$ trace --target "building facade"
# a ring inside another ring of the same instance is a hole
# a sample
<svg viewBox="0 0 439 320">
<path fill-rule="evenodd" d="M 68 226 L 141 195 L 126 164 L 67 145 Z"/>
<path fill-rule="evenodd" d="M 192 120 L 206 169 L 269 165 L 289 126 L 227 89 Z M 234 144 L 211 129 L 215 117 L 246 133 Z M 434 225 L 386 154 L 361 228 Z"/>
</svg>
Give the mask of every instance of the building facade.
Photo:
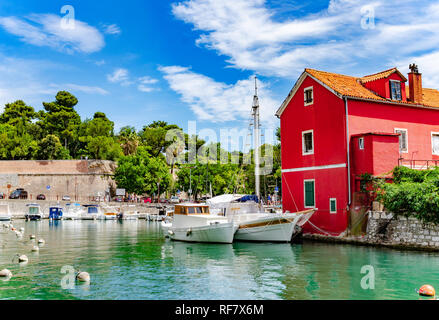
<svg viewBox="0 0 439 320">
<path fill-rule="evenodd" d="M 89 201 L 97 197 L 103 198 L 110 193 L 107 193 L 116 187 L 112 177 L 117 164 L 111 161 L 95 160 L 57 160 L 55 161 L 0 161 L 0 192 L 7 195 L 17 188 L 22 188 L 28 192 L 29 200 L 35 200 L 39 194 L 44 194 L 47 200 L 61 200 L 63 196 L 69 196 L 72 201 Z"/>
<path fill-rule="evenodd" d="M 416 168 L 425 168 L 439 160 L 439 90 L 422 88 L 422 76 L 415 65 L 411 65 L 411 71 L 407 78 L 395 68 L 371 75 L 359 78 L 310 69 L 305 70 L 277 112 L 281 126 L 283 203 L 284 211 L 292 212 L 309 208 L 318 209 L 305 228 L 305 232 L 338 235 L 348 230 L 351 216 L 356 211 L 360 176 L 367 173 L 376 176 L 389 176 L 393 168 L 399 165 L 404 165 Z"/>
</svg>

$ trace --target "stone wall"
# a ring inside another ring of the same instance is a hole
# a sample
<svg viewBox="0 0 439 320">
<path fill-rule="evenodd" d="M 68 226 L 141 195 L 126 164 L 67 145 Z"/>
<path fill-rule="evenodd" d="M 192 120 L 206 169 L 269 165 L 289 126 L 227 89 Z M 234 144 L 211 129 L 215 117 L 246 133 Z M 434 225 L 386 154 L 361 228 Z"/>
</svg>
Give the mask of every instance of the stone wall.
<svg viewBox="0 0 439 320">
<path fill-rule="evenodd" d="M 29 193 L 29 200 L 35 200 L 38 194 L 44 194 L 47 200 L 52 200 L 54 201 L 61 200 L 64 195 L 70 196 L 72 201 L 88 201 L 97 196 L 103 197 L 107 194 L 109 189 L 115 189 L 115 184 L 112 178 L 116 165 L 113 161 L 89 160 L 62 160 L 60 161 L 0 161 L 0 192 L 8 194 L 17 188 L 23 188 Z"/>
<path fill-rule="evenodd" d="M 392 213 L 382 212 L 369 212 L 367 231 L 364 241 L 371 243 L 405 247 L 416 247 L 430 249 L 434 248 L 439 249 L 439 226 L 423 225 L 420 221 L 415 218 L 394 217 Z"/>
</svg>

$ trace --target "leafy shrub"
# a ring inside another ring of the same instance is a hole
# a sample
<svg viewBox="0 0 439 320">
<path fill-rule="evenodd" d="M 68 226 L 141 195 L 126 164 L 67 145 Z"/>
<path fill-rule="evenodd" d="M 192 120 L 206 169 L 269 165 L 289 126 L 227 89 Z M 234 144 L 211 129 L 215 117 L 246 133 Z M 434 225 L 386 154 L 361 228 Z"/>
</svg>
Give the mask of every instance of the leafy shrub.
<svg viewBox="0 0 439 320">
<path fill-rule="evenodd" d="M 407 217 L 415 217 L 424 223 L 428 223 L 439 224 L 439 169 L 427 170 L 415 170 L 402 167 L 399 167 L 394 170 L 394 183 L 381 185 L 378 198 L 383 204 L 386 209 L 392 212 L 396 215 L 401 215 Z"/>
</svg>

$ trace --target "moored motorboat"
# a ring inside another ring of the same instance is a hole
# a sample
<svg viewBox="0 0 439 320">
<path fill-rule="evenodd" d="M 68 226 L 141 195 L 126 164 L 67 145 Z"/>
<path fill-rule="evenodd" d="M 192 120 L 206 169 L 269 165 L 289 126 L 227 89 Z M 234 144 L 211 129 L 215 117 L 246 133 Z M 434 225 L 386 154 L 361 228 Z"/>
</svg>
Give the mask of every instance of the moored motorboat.
<svg viewBox="0 0 439 320">
<path fill-rule="evenodd" d="M 29 220 L 32 221 L 36 221 L 40 220 L 44 218 L 44 215 L 39 204 L 27 204 L 28 210 L 29 211 L 25 214 L 25 218 L 27 222 Z"/>
<path fill-rule="evenodd" d="M 92 205 L 84 205 L 85 211 L 81 213 L 81 217 L 80 215 L 81 220 L 101 220 L 105 219 L 105 217 L 100 210 L 99 206 L 94 204 Z"/>
<path fill-rule="evenodd" d="M 209 206 L 206 205 L 194 204 L 189 203 L 176 205 L 174 210 L 172 226 L 164 226 L 170 239 L 174 240 L 190 242 L 224 243 L 232 243 L 234 235 L 238 227 L 233 222 L 229 222 L 227 218 L 215 215 L 211 215 L 209 211 Z"/>
<path fill-rule="evenodd" d="M 62 220 L 63 214 L 63 208 L 59 206 L 49 207 L 49 220 Z"/>
<path fill-rule="evenodd" d="M 62 219 L 65 220 L 78 220 L 81 218 L 81 214 L 85 211 L 81 208 L 81 205 L 77 203 L 73 203 L 75 204 L 68 204 L 66 205 L 66 209 L 63 215 Z"/>
<path fill-rule="evenodd" d="M 11 216 L 9 205 L 7 204 L 0 204 L 0 221 L 10 221 L 12 218 L 12 214 Z"/>
</svg>

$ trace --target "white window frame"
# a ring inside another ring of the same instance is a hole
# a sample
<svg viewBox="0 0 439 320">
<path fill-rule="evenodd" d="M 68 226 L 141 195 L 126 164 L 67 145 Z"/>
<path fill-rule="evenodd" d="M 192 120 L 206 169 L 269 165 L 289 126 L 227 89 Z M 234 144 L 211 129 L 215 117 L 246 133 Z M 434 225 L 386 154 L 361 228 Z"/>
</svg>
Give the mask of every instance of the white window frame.
<svg viewBox="0 0 439 320">
<path fill-rule="evenodd" d="M 390 80 L 390 96 L 391 100 L 398 101 L 402 101 L 402 82 L 398 80 Z M 400 92 L 401 98 L 400 100 L 396 99 L 393 99 L 392 92 L 392 87 L 391 83 L 399 83 L 400 88 Z"/>
<path fill-rule="evenodd" d="M 402 128 L 396 128 L 395 127 L 394 132 L 397 133 L 397 131 L 405 131 L 406 135 L 406 148 L 405 152 L 404 150 L 399 150 L 400 153 L 408 153 L 409 151 L 409 144 L 408 129 Z"/>
<path fill-rule="evenodd" d="M 439 136 L 439 132 L 431 132 L 431 145 L 432 155 L 439 155 L 439 153 L 434 153 L 433 146 L 433 136 Z"/>
<path fill-rule="evenodd" d="M 358 144 L 359 150 L 364 150 L 364 137 L 360 137 L 358 140 Z"/>
<path fill-rule="evenodd" d="M 303 156 L 307 155 L 311 155 L 314 154 L 314 130 L 307 130 L 302 132 L 302 154 Z M 305 134 L 307 134 L 310 133 L 312 134 L 312 150 L 307 152 L 305 152 Z"/>
<path fill-rule="evenodd" d="M 316 186 L 315 179 L 305 179 L 303 184 L 304 198 L 304 208 L 307 209 L 315 208 L 316 206 Z M 314 196 L 313 203 L 314 201 L 314 206 L 306 206 L 306 182 L 313 182 L 314 186 Z"/>
<path fill-rule="evenodd" d="M 314 104 L 314 96 L 313 92 L 314 94 L 313 86 L 311 86 L 306 88 L 305 88 L 303 92 L 304 92 L 304 106 L 309 106 Z M 312 102 L 308 103 L 307 103 L 305 99 L 306 99 L 306 91 L 309 91 L 307 90 L 311 90 L 311 94 Z"/>
<path fill-rule="evenodd" d="M 335 198 L 330 198 L 329 201 L 329 212 L 332 214 L 336 214 L 337 212 L 337 199 Z M 334 201 L 335 201 L 335 211 L 332 211 L 331 208 L 331 202 Z"/>
</svg>

